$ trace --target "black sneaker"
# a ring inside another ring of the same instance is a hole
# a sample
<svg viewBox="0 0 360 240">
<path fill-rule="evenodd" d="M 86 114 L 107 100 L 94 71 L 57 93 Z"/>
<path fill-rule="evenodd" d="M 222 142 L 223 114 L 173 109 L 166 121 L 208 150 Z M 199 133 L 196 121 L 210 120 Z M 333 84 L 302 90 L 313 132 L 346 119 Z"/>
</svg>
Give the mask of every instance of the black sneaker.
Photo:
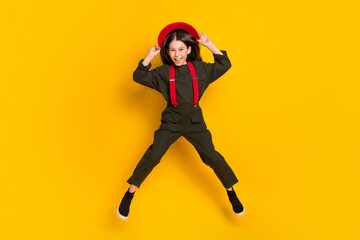
<svg viewBox="0 0 360 240">
<path fill-rule="evenodd" d="M 130 193 L 128 188 L 128 190 L 125 194 L 121 201 L 119 206 L 116 212 L 117 216 L 122 219 L 125 220 L 128 218 L 130 206 L 132 200 L 135 192 L 134 193 Z"/>
<path fill-rule="evenodd" d="M 245 212 L 245 210 L 243 206 L 237 197 L 236 192 L 235 194 L 234 187 L 231 191 L 227 190 L 226 190 L 230 201 L 232 205 L 235 215 L 240 216 L 244 214 Z"/>
</svg>

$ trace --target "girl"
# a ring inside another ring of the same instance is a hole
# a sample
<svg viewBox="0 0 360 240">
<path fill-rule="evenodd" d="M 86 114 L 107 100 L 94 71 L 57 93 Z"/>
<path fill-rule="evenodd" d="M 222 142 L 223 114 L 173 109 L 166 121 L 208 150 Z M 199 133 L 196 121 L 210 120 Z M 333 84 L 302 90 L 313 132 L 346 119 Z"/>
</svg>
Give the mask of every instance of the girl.
<svg viewBox="0 0 360 240">
<path fill-rule="evenodd" d="M 145 59 L 141 59 L 133 75 L 134 81 L 158 91 L 162 94 L 168 103 L 162 114 L 160 129 L 155 131 L 153 144 L 148 148 L 136 167 L 132 175 L 127 181 L 131 185 L 122 199 L 116 212 L 119 217 L 124 220 L 128 218 L 130 206 L 134 193 L 137 189 L 160 160 L 172 143 L 182 136 L 186 138 L 196 149 L 204 163 L 212 168 L 226 190 L 234 212 L 238 216 L 243 215 L 245 211 L 232 186 L 239 181 L 230 167 L 220 153 L 215 150 L 210 132 L 207 127 L 203 117 L 202 110 L 198 103 L 207 86 L 223 75 L 232 66 L 225 50 L 218 49 L 210 40 L 205 33 L 200 34 L 190 25 L 181 21 L 167 25 L 160 33 L 158 39 L 158 45 L 152 47 Z M 214 63 L 204 63 L 200 56 L 199 43 L 206 47 L 213 53 Z M 150 71 L 152 59 L 160 53 L 163 65 Z"/>
</svg>

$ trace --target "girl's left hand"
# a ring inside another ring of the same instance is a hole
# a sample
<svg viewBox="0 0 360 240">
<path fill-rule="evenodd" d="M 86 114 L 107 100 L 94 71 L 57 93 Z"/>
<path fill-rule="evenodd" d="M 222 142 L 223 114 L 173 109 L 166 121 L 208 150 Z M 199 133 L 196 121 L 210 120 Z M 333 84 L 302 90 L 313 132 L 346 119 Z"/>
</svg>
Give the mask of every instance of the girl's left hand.
<svg viewBox="0 0 360 240">
<path fill-rule="evenodd" d="M 198 39 L 198 42 L 203 45 L 207 47 L 208 47 L 209 44 L 211 44 L 211 41 L 204 32 L 202 32 L 203 34 L 204 35 L 200 34 L 199 35 L 200 39 Z"/>
</svg>

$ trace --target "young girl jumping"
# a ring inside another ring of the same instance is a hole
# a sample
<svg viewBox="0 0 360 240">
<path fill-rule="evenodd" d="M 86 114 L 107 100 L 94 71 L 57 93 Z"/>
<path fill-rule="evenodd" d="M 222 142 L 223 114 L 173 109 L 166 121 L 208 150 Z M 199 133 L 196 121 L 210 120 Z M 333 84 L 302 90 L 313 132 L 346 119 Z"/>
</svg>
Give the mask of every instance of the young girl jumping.
<svg viewBox="0 0 360 240">
<path fill-rule="evenodd" d="M 130 204 L 136 190 L 159 162 L 169 147 L 181 136 L 185 137 L 195 148 L 205 164 L 211 167 L 225 188 L 234 213 L 239 216 L 244 214 L 245 210 L 232 187 L 238 180 L 234 173 L 221 154 L 215 150 L 212 140 L 212 136 L 205 123 L 199 101 L 207 87 L 230 69 L 231 63 L 226 52 L 217 48 L 204 33 L 200 34 L 189 24 L 182 22 L 177 22 L 168 25 L 159 33 L 158 44 L 152 47 L 145 59 L 141 59 L 133 75 L 134 81 L 158 91 L 162 94 L 168 103 L 162 114 L 160 127 L 155 131 L 153 144 L 148 148 L 136 167 L 132 175 L 127 181 L 130 185 L 122 199 L 116 212 L 118 217 L 124 220 L 128 219 Z M 203 62 L 200 55 L 199 43 L 206 47 L 213 53 L 214 63 Z M 160 53 L 163 65 L 150 71 L 152 59 Z"/>
</svg>

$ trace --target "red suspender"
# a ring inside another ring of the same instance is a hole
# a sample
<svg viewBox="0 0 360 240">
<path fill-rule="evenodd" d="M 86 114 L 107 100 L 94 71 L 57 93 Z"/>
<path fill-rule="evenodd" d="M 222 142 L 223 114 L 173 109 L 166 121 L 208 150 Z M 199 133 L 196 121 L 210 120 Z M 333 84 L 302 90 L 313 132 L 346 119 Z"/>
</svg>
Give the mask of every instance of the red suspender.
<svg viewBox="0 0 360 240">
<path fill-rule="evenodd" d="M 170 99 L 172 104 L 174 105 L 178 105 L 176 94 L 175 79 L 175 67 L 172 63 L 172 65 L 170 65 L 169 82 L 170 90 Z M 192 78 L 193 86 L 193 104 L 196 104 L 198 101 L 199 94 L 198 85 L 198 79 L 193 65 L 191 62 L 187 62 Z"/>
<path fill-rule="evenodd" d="M 192 80 L 193 84 L 193 104 L 196 104 L 198 101 L 199 94 L 198 85 L 198 78 L 197 78 L 195 70 L 193 64 L 191 62 L 187 62 L 189 68 L 193 81 Z"/>
<path fill-rule="evenodd" d="M 169 77 L 170 95 L 171 103 L 174 105 L 178 105 L 176 94 L 175 81 L 175 67 L 173 64 L 170 66 L 170 70 Z"/>
</svg>

